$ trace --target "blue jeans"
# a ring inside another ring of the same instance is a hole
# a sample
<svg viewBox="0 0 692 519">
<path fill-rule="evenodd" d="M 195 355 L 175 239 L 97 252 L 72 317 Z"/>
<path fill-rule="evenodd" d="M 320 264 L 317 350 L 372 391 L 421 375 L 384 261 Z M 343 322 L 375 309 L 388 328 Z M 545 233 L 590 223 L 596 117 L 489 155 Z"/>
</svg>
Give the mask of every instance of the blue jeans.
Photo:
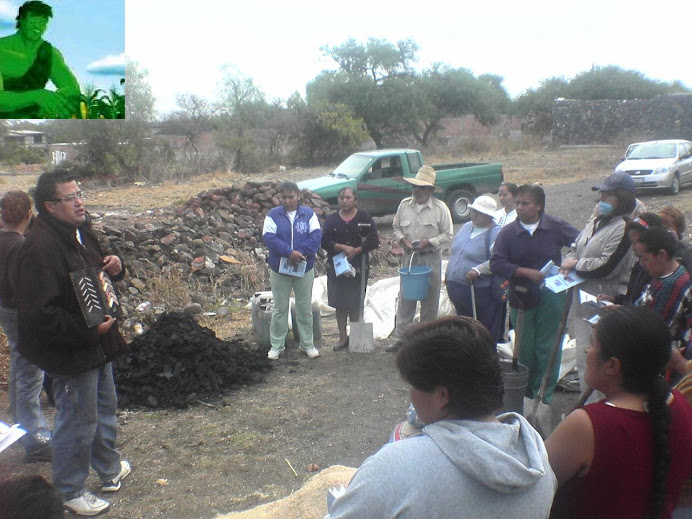
<svg viewBox="0 0 692 519">
<path fill-rule="evenodd" d="M 116 416 L 117 402 L 111 362 L 97 368 L 75 375 L 53 375 L 53 388 L 57 411 L 53 436 L 53 482 L 66 501 L 78 497 L 84 492 L 90 466 L 96 471 L 102 481 L 110 480 L 120 473 L 120 453 L 115 449 L 117 432 L 117 420 Z"/>
<path fill-rule="evenodd" d="M 51 433 L 46 424 L 40 405 L 40 394 L 43 384 L 44 374 L 42 370 L 30 362 L 17 352 L 18 332 L 18 318 L 16 309 L 0 307 L 0 323 L 6 336 L 10 352 L 10 374 L 9 389 L 10 411 L 13 421 L 20 424 L 27 433 L 20 441 L 27 454 L 32 454 L 46 447 L 50 444 Z"/>
</svg>

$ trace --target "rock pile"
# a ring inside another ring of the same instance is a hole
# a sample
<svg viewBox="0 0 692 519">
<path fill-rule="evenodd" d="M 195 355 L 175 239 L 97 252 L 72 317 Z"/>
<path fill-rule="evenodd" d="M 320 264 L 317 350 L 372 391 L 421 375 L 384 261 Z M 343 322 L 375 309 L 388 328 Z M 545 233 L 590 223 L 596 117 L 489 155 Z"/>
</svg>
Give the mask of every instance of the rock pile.
<svg viewBox="0 0 692 519">
<path fill-rule="evenodd" d="M 200 193 L 178 208 L 157 214 L 133 218 L 120 218 L 113 216 L 96 219 L 96 224 L 102 231 L 104 249 L 114 252 L 124 259 L 128 275 L 118 286 L 125 318 L 124 331 L 151 317 L 142 315 L 138 308 L 150 308 L 152 288 L 164 277 L 177 272 L 177 277 L 184 285 L 186 302 L 175 301 L 170 298 L 153 304 L 158 313 L 163 310 L 182 309 L 196 314 L 210 309 L 223 313 L 226 309 L 220 302 L 231 297 L 249 298 L 254 292 L 269 288 L 269 278 L 266 261 L 267 251 L 262 242 L 261 236 L 264 219 L 268 211 L 280 203 L 277 193 L 278 182 L 248 182 L 240 188 L 232 187 L 218 188 Z M 381 248 L 370 256 L 372 265 L 397 265 L 403 252 L 397 244 L 381 238 Z M 301 204 L 311 206 L 321 220 L 331 212 L 329 205 L 318 195 L 306 190 L 302 192 Z M 323 250 L 316 264 L 316 275 L 325 273 L 325 254 Z"/>
<path fill-rule="evenodd" d="M 166 312 L 160 315 L 156 322 L 145 334 L 135 338 L 130 345 L 132 351 L 129 356 L 119 359 L 114 364 L 114 373 L 120 397 L 120 407 L 145 406 L 161 408 L 180 408 L 209 399 L 217 400 L 225 392 L 238 385 L 259 382 L 272 367 L 264 352 L 252 348 L 242 340 L 225 341 L 218 339 L 213 331 L 199 325 L 193 316 L 183 313 Z"/>
<path fill-rule="evenodd" d="M 113 251 L 125 259 L 128 276 L 120 286 L 121 302 L 127 315 L 132 315 L 138 305 L 147 301 L 151 282 L 176 269 L 197 289 L 192 301 L 206 308 L 213 305 L 211 293 L 218 299 L 243 293 L 246 297 L 268 285 L 268 274 L 266 264 L 266 250 L 261 241 L 262 226 L 267 212 L 280 203 L 276 193 L 277 182 L 247 182 L 242 188 L 232 186 L 202 192 L 174 211 L 155 218 L 108 220 L 101 227 L 105 250 Z M 328 204 L 317 195 L 305 190 L 300 203 L 312 207 L 321 219 L 331 212 Z"/>
</svg>

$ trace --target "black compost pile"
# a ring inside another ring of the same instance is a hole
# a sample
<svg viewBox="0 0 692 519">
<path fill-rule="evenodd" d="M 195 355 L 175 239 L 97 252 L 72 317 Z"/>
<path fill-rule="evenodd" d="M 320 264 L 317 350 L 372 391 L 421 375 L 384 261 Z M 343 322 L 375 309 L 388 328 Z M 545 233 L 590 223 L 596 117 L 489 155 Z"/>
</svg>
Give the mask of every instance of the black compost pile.
<svg viewBox="0 0 692 519">
<path fill-rule="evenodd" d="M 162 313 L 153 326 L 144 334 L 130 342 L 131 354 L 113 363 L 121 407 L 145 406 L 160 408 L 183 408 L 195 403 L 217 400 L 236 386 L 262 381 L 271 367 L 265 351 L 258 351 L 242 340 L 225 341 L 217 338 L 214 332 L 198 324 L 192 315 L 178 312 Z"/>
</svg>

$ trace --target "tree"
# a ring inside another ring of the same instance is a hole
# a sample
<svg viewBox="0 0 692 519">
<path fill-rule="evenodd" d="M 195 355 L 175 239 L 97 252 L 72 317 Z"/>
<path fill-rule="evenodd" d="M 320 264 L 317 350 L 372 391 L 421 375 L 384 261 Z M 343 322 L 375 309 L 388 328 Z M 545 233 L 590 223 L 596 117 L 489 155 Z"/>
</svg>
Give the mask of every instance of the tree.
<svg viewBox="0 0 692 519">
<path fill-rule="evenodd" d="M 275 100 L 268 106 L 266 118 L 264 122 L 264 126 L 268 136 L 269 143 L 268 156 L 272 158 L 278 158 L 280 155 L 286 143 L 290 140 L 291 136 L 296 134 L 299 130 L 299 122 L 296 114 L 283 105 L 282 100 Z M 292 97 L 299 96 L 296 92 Z"/>
<path fill-rule="evenodd" d="M 493 74 L 483 74 L 477 77 L 481 83 L 490 88 L 494 98 L 493 104 L 497 107 L 500 113 L 507 114 L 511 109 L 511 99 L 507 91 L 503 85 L 504 79 L 502 76 Z"/>
<path fill-rule="evenodd" d="M 223 74 L 218 111 L 220 115 L 221 130 L 217 138 L 219 146 L 231 152 L 233 156 L 231 167 L 237 171 L 244 172 L 255 168 L 256 166 L 247 161 L 255 152 L 255 144 L 247 132 L 252 128 L 260 125 L 262 117 L 266 115 L 267 106 L 264 95 L 254 84 L 252 79 L 244 76 L 237 68 L 225 64 L 222 68 Z"/>
<path fill-rule="evenodd" d="M 185 141 L 183 153 L 187 161 L 196 161 L 199 157 L 200 152 L 199 147 L 199 140 L 202 133 L 206 131 L 210 131 L 213 127 L 212 120 L 215 110 L 211 103 L 194 94 L 177 94 L 176 100 L 179 110 L 170 113 L 162 123 L 163 127 L 170 133 L 185 136 Z"/>
<path fill-rule="evenodd" d="M 658 95 L 692 91 L 686 88 L 678 81 L 667 83 L 650 79 L 635 70 L 625 70 L 616 66 L 594 67 L 590 70 L 578 74 L 569 81 L 562 77 L 554 77 L 543 81 L 538 89 L 529 89 L 517 98 L 513 107 L 514 112 L 524 117 L 523 128 L 539 134 L 546 134 L 552 127 L 552 109 L 553 101 L 558 98 L 589 100 L 611 99 L 615 100 L 650 99 Z"/>
<path fill-rule="evenodd" d="M 125 85 L 126 99 L 126 118 L 130 121 L 138 121 L 149 123 L 156 121 L 155 100 L 151 88 L 148 82 L 148 72 L 146 69 L 140 70 L 137 62 L 128 60 L 126 64 L 126 81 Z"/>
<path fill-rule="evenodd" d="M 295 145 L 295 162 L 306 165 L 317 165 L 331 162 L 348 154 L 358 148 L 368 135 L 363 126 L 362 121 L 354 116 L 350 108 L 342 104 L 333 104 L 322 100 L 308 104 L 296 93 L 288 101 L 288 107 L 291 113 L 295 115 L 298 124 L 292 138 Z"/>
<path fill-rule="evenodd" d="M 78 143 L 84 139 L 85 127 L 83 123 L 75 120 L 56 119 L 54 120 L 46 120 L 42 125 L 50 143 Z"/>
<path fill-rule="evenodd" d="M 568 82 L 562 77 L 553 77 L 543 81 L 538 89 L 529 89 L 515 100 L 513 109 L 516 114 L 522 116 L 523 120 L 521 130 L 538 135 L 544 135 L 551 131 L 553 121 L 552 114 L 552 105 L 554 100 L 561 97 L 565 97 L 568 87 Z"/>
<path fill-rule="evenodd" d="M 621 99 L 650 99 L 658 95 L 686 91 L 678 84 L 666 83 L 650 79 L 640 72 L 635 70 L 625 70 L 616 66 L 608 66 L 604 67 L 594 67 L 590 70 L 576 75 L 569 83 L 566 96 L 573 99 L 599 100 L 604 99 L 616 100 Z"/>
<path fill-rule="evenodd" d="M 412 64 L 416 59 L 417 45 L 411 40 L 400 41 L 395 45 L 383 40 L 371 38 L 367 44 L 360 44 L 352 39 L 339 46 L 321 48 L 325 55 L 332 58 L 340 68 L 336 71 L 324 71 L 307 86 L 307 102 L 327 101 L 333 105 L 342 104 L 349 107 L 355 116 L 363 120 L 368 133 L 378 148 L 383 148 L 386 139 L 392 140 L 408 133 L 411 125 L 411 118 L 415 117 L 417 109 L 411 97 L 414 75 Z"/>
<path fill-rule="evenodd" d="M 416 101 L 418 112 L 416 119 L 411 119 L 411 133 L 422 146 L 427 147 L 431 138 L 442 129 L 442 119 L 452 116 L 457 117 L 472 114 L 484 125 L 491 124 L 497 121 L 502 110 L 508 100 L 507 93 L 501 85 L 502 77 L 485 75 L 483 80 L 477 78 L 468 70 L 463 68 L 453 69 L 441 64 L 435 64 L 418 77 L 416 83 L 417 88 Z"/>
</svg>

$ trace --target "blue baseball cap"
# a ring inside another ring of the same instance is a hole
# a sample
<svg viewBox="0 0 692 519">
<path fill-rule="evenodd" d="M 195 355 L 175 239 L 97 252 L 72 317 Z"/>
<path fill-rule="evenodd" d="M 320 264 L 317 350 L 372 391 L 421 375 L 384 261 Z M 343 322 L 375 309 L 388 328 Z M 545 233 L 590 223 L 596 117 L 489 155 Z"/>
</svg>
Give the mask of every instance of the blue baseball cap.
<svg viewBox="0 0 692 519">
<path fill-rule="evenodd" d="M 631 176 L 627 173 L 623 172 L 614 172 L 602 184 L 592 187 L 592 191 L 608 191 L 623 190 L 632 192 L 636 191 L 635 183 Z"/>
</svg>

